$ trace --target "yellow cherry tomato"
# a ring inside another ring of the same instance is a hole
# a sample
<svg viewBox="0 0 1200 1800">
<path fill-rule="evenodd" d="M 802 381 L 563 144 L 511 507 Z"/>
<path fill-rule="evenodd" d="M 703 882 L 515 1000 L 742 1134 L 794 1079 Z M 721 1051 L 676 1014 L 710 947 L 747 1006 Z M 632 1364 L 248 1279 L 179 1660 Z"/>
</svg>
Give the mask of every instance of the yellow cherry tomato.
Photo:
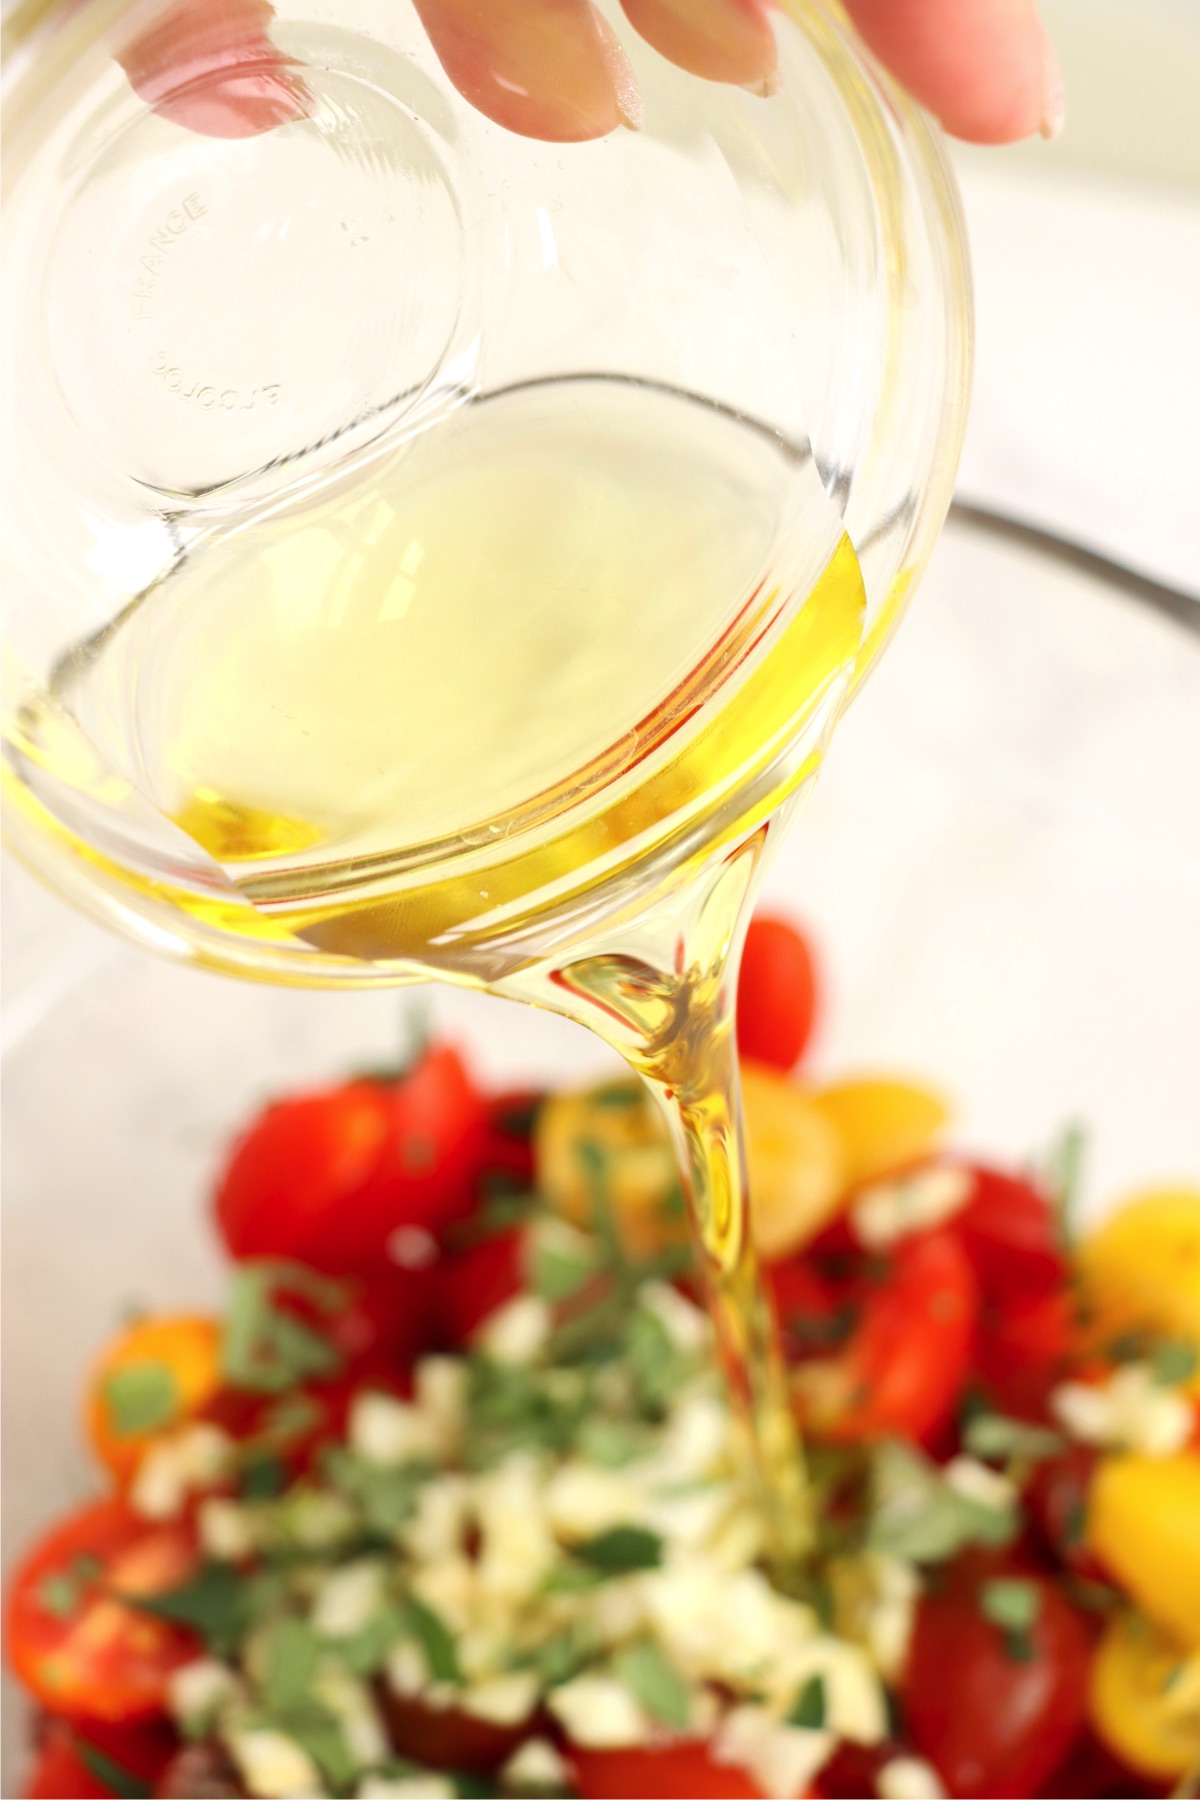
<svg viewBox="0 0 1200 1800">
<path fill-rule="evenodd" d="M 675 1156 L 663 1116 L 647 1090 L 638 1081 L 619 1081 L 600 1088 L 551 1095 L 538 1110 L 534 1142 L 535 1164 L 538 1188 L 555 1211 L 584 1228 L 595 1223 L 598 1207 L 609 1207 L 626 1250 L 633 1255 L 649 1255 L 686 1240 L 688 1227 Z"/>
<path fill-rule="evenodd" d="M 744 1060 L 741 1071 L 752 1229 L 761 1256 L 769 1262 L 786 1256 L 816 1236 L 837 1212 L 845 1186 L 845 1158 L 839 1134 L 813 1099 L 784 1073 L 764 1065 Z"/>
<path fill-rule="evenodd" d="M 220 1385 L 220 1330 L 214 1319 L 194 1315 L 165 1315 L 138 1320 L 108 1344 L 93 1366 L 88 1385 L 85 1416 L 88 1436 L 99 1459 L 119 1478 L 131 1477 L 148 1445 L 162 1434 L 195 1417 L 216 1393 Z"/>
<path fill-rule="evenodd" d="M 944 1100 L 932 1090 L 907 1081 L 887 1078 L 870 1078 L 835 1083 L 814 1092 L 813 1102 L 839 1134 L 845 1159 L 844 1182 L 849 1189 L 930 1155 L 950 1114 Z"/>
<path fill-rule="evenodd" d="M 1086 1528 L 1088 1545 L 1143 1612 L 1163 1630 L 1191 1648 L 1200 1648 L 1200 1451 L 1185 1450 L 1167 1458 L 1121 1455 L 1104 1458 L 1097 1468 L 1090 1487 Z"/>
<path fill-rule="evenodd" d="M 1078 1266 L 1098 1330 L 1111 1337 L 1121 1330 L 1144 1328 L 1187 1343 L 1197 1352 L 1197 1367 L 1188 1384 L 1194 1392 L 1200 1392 L 1200 1190 L 1179 1187 L 1145 1192 L 1129 1200 L 1083 1241 L 1078 1253 Z"/>
<path fill-rule="evenodd" d="M 1096 1734 L 1117 1757 L 1141 1774 L 1162 1781 L 1172 1781 L 1200 1763 L 1200 1652 L 1187 1649 L 1158 1631 L 1150 1621 L 1134 1613 L 1123 1612 L 1110 1619 L 1091 1665 L 1088 1705 L 1090 1719 Z"/>
</svg>

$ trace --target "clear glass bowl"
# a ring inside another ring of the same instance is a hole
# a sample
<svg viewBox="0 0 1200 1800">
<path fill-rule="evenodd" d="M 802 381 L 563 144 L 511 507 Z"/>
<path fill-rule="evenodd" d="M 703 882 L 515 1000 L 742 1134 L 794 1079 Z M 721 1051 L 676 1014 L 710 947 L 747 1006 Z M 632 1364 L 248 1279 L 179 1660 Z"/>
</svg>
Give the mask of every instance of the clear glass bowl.
<svg viewBox="0 0 1200 1800">
<path fill-rule="evenodd" d="M 769 100 L 683 74 L 624 28 L 641 124 L 592 143 L 537 143 L 489 123 L 446 82 L 409 0 L 344 0 L 333 27 L 316 0 L 283 0 L 271 27 L 297 104 L 275 130 L 237 137 L 199 135 L 140 101 L 113 57 L 156 25 L 161 4 L 88 3 L 20 11 L 7 73 L 5 320 L 6 587 L 9 615 L 5 743 L 11 839 L 25 859 L 63 892 L 162 951 L 274 978 L 317 983 L 403 979 L 413 965 L 245 927 L 245 868 L 182 823 L 146 777 L 144 697 L 88 684 L 154 584 L 257 530 L 289 525 L 364 469 L 428 454 L 499 397 L 582 380 L 683 399 L 709 417 L 740 421 L 789 459 L 764 532 L 770 555 L 741 571 L 722 630 L 754 601 L 762 644 L 778 635 L 845 533 L 860 560 L 867 606 L 860 674 L 889 635 L 945 515 L 964 419 L 970 344 L 967 280 L 956 197 L 936 133 L 867 61 L 835 6 L 792 0 L 776 18 L 782 90 Z M 286 845 L 252 872 L 267 913 L 272 884 L 309 881 L 341 896 L 364 892 L 366 857 L 326 843 Z M 486 866 L 490 822 L 464 813 L 423 846 L 389 844 L 401 887 L 436 863 L 439 880 Z M 592 805 L 592 763 L 561 771 L 568 810 Z M 783 557 L 790 575 L 762 602 L 764 572 Z M 699 669 L 718 638 L 693 646 Z"/>
<path fill-rule="evenodd" d="M 1015 1163 L 1042 1154 L 1068 1121 L 1087 1127 L 1083 1205 L 1093 1215 L 1135 1185 L 1200 1173 L 1200 1121 L 1195 1104 L 1200 826 L 1193 787 L 1200 760 L 1200 639 L 1096 579 L 952 521 L 903 633 L 842 729 L 824 774 L 767 879 L 765 900 L 810 924 L 828 977 L 812 1067 L 818 1077 L 885 1069 L 941 1084 L 956 1106 L 953 1142 Z M 233 1132 L 269 1096 L 380 1061 L 395 1048 L 410 997 L 378 992 L 308 994 L 227 981 L 143 955 L 59 906 L 16 870 L 7 922 L 9 1052 L 5 1055 L 4 1492 L 7 1556 L 94 1483 L 77 1425 L 83 1368 L 130 1302 L 189 1308 L 217 1300 L 223 1280 L 206 1210 L 213 1172 Z M 611 1069 L 614 1060 L 592 1036 L 548 1015 L 446 987 L 425 993 L 435 1028 L 455 1035 L 482 1076 L 499 1083 L 560 1085 Z M 18 1760 L 21 1730 L 14 1721 L 5 1753 Z"/>
</svg>

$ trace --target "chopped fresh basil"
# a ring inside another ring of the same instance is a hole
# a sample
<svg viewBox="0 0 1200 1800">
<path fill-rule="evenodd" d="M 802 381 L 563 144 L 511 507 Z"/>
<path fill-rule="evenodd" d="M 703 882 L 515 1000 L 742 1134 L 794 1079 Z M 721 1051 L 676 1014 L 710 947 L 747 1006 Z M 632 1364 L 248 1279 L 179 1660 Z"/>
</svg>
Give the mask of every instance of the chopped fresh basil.
<svg viewBox="0 0 1200 1800">
<path fill-rule="evenodd" d="M 87 1590 L 102 1573 L 102 1566 L 96 1558 L 80 1554 L 66 1568 L 43 1578 L 37 1589 L 40 1604 L 46 1612 L 59 1619 L 68 1619 L 79 1609 Z"/>
<path fill-rule="evenodd" d="M 253 1715 L 246 1720 L 247 1727 L 252 1729 L 260 1726 L 279 1731 L 293 1739 L 310 1755 L 334 1790 L 348 1790 L 359 1770 L 359 1764 L 346 1740 L 341 1724 L 329 1708 L 314 1699 L 306 1699 L 288 1707 Z"/>
<path fill-rule="evenodd" d="M 358 1511 L 368 1532 L 390 1541 L 412 1513 L 420 1490 L 435 1471 L 430 1463 L 414 1462 L 392 1467 L 369 1463 L 341 1444 L 327 1447 L 321 1459 L 322 1472 L 331 1483 Z"/>
<path fill-rule="evenodd" d="M 680 1730 L 686 1728 L 691 1718 L 691 1700 L 687 1685 L 655 1643 L 645 1640 L 628 1646 L 613 1658 L 612 1673 L 631 1691 L 652 1718 Z"/>
<path fill-rule="evenodd" d="M 538 1242 L 535 1237 L 532 1254 L 531 1283 L 534 1291 L 552 1303 L 568 1299 L 595 1277 L 599 1266 L 595 1257 L 590 1251 L 580 1252 L 565 1251 L 557 1245 Z"/>
<path fill-rule="evenodd" d="M 148 1800 L 153 1791 L 151 1784 L 138 1777 L 78 1733 L 72 1735 L 71 1746 L 79 1760 L 106 1790 L 119 1800 Z"/>
<path fill-rule="evenodd" d="M 103 1380 L 101 1389 L 113 1431 L 118 1438 L 132 1437 L 160 1429 L 177 1417 L 181 1409 L 181 1396 L 175 1372 L 165 1361 L 148 1360 L 131 1363 L 114 1371 Z"/>
<path fill-rule="evenodd" d="M 1077 1216 L 1081 1190 L 1083 1165 L 1086 1146 L 1086 1131 L 1078 1122 L 1073 1122 L 1064 1129 L 1046 1159 L 1045 1179 L 1049 1188 L 1055 1216 L 1058 1240 L 1062 1249 L 1069 1251 L 1077 1239 Z"/>
<path fill-rule="evenodd" d="M 942 1479 L 936 1466 L 915 1449 L 894 1439 L 879 1442 L 872 1458 L 873 1506 L 867 1527 L 867 1548 L 918 1562 L 945 1562 L 969 1544 L 1002 1545 L 1012 1540 L 1019 1523 L 1014 1507 L 991 1506 L 961 1494 Z"/>
<path fill-rule="evenodd" d="M 192 1630 L 204 1638 L 209 1647 L 218 1655 L 235 1647 L 246 1625 L 248 1589 L 243 1577 L 227 1563 L 205 1563 L 194 1576 L 177 1588 L 153 1594 L 130 1594 L 119 1591 L 114 1595 L 131 1608 Z"/>
<path fill-rule="evenodd" d="M 1190 1380 L 1195 1373 L 1199 1360 L 1196 1348 L 1187 1342 L 1172 1340 L 1164 1340 L 1157 1344 L 1151 1355 L 1151 1365 L 1155 1381 L 1162 1386 L 1180 1385 Z"/>
<path fill-rule="evenodd" d="M 646 1427 L 629 1420 L 596 1415 L 585 1419 L 576 1438 L 576 1449 L 585 1460 L 605 1468 L 619 1468 L 648 1454 L 653 1444 Z"/>
<path fill-rule="evenodd" d="M 1056 1455 L 1064 1446 L 1060 1433 L 990 1412 L 978 1412 L 968 1420 L 964 1433 L 964 1446 L 969 1453 L 983 1460 L 1001 1460 L 1011 1457 L 1034 1460 Z"/>
<path fill-rule="evenodd" d="M 1037 1582 L 1014 1578 L 998 1578 L 984 1582 L 979 1589 L 979 1605 L 984 1618 L 1003 1629 L 1027 1631 L 1034 1625 L 1040 1613 L 1042 1597 Z"/>
<path fill-rule="evenodd" d="M 596 1654 L 598 1646 L 594 1633 L 579 1620 L 574 1620 L 543 1644 L 514 1658 L 513 1668 L 530 1668 L 537 1676 L 541 1687 L 548 1689 L 567 1683 L 583 1670 Z"/>
<path fill-rule="evenodd" d="M 329 1376 L 340 1369 L 342 1358 L 331 1342 L 278 1303 L 287 1293 L 307 1300 L 327 1314 L 344 1304 L 344 1287 L 301 1266 L 272 1261 L 242 1263 L 235 1271 L 222 1344 L 222 1370 L 232 1386 L 256 1393 L 283 1393 L 308 1378 Z"/>
<path fill-rule="evenodd" d="M 279 1457 L 268 1452 L 250 1448 L 244 1454 L 238 1480 L 238 1496 L 244 1500 L 269 1500 L 279 1497 L 287 1488 L 289 1479 L 287 1467 Z"/>
<path fill-rule="evenodd" d="M 294 1617 L 285 1617 L 276 1621 L 264 1634 L 262 1645 L 261 1688 L 265 1705 L 272 1711 L 284 1710 L 304 1700 L 309 1693 L 321 1656 L 321 1645 L 313 1628 L 304 1620 Z"/>
<path fill-rule="evenodd" d="M 619 1574 L 660 1567 L 662 1560 L 663 1542 L 658 1534 L 645 1528 L 631 1525 L 614 1526 L 574 1546 L 574 1554 L 586 1564 L 607 1574 Z"/>
<path fill-rule="evenodd" d="M 409 1595 L 406 1604 L 407 1616 L 410 1632 L 420 1644 L 431 1674 L 436 1681 L 459 1683 L 461 1679 L 456 1647 L 452 1634 L 439 1616 L 415 1596 Z"/>
<path fill-rule="evenodd" d="M 340 1659 L 350 1673 L 363 1678 L 372 1676 L 383 1666 L 391 1649 L 401 1639 L 410 1633 L 408 1615 L 398 1607 L 385 1607 L 356 1633 L 338 1640 L 338 1653 Z"/>
<path fill-rule="evenodd" d="M 798 1728 L 819 1731 L 825 1729 L 827 1718 L 827 1701 L 824 1677 L 818 1672 L 810 1677 L 798 1694 L 787 1718 L 787 1723 Z"/>
</svg>

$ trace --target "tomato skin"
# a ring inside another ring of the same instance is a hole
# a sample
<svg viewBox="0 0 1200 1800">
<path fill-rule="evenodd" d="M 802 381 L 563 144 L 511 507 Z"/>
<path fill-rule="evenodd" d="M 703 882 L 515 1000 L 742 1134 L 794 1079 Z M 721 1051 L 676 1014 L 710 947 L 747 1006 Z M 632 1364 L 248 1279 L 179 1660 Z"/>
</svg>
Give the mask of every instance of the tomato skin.
<svg viewBox="0 0 1200 1800">
<path fill-rule="evenodd" d="M 438 1341 L 448 1350 L 464 1346 L 488 1316 L 517 1295 L 524 1286 L 524 1233 L 518 1229 L 493 1235 L 444 1260 L 437 1270 L 433 1294 Z"/>
<path fill-rule="evenodd" d="M 927 1443 L 950 1419 L 967 1381 L 978 1308 L 975 1280 L 966 1253 L 952 1232 L 937 1229 L 900 1240 L 874 1280 L 869 1259 L 861 1259 L 850 1281 L 831 1283 L 835 1309 L 847 1309 L 856 1321 L 838 1353 L 800 1364 L 793 1376 L 793 1396 L 800 1421 L 817 1436 L 836 1442 L 859 1442 L 885 1434 Z"/>
<path fill-rule="evenodd" d="M 1071 1445 L 1060 1454 L 1046 1459 L 1036 1465 L 1027 1492 L 1027 1505 L 1042 1539 L 1056 1562 L 1085 1580 L 1104 1583 L 1107 1577 L 1102 1565 L 1087 1546 L 1086 1537 L 1087 1506 L 1092 1479 L 1100 1459 L 1099 1452 L 1081 1445 Z"/>
<path fill-rule="evenodd" d="M 749 924 L 742 955 L 737 998 L 737 1039 L 739 1054 L 787 1072 L 797 1064 L 811 1039 L 817 1008 L 818 986 L 814 954 L 805 936 L 791 923 L 775 916 L 757 915 Z"/>
<path fill-rule="evenodd" d="M 74 1718 L 121 1724 L 158 1715 L 165 1710 L 168 1679 L 174 1670 L 200 1653 L 194 1635 L 120 1603 L 110 1591 L 151 1594 L 178 1587 L 194 1572 L 199 1558 L 194 1532 L 183 1520 L 152 1524 L 139 1518 L 118 1498 L 90 1504 L 55 1527 L 22 1561 L 11 1587 L 7 1615 L 8 1656 L 16 1676 L 48 1710 Z M 94 1559 L 101 1572 L 80 1583 L 79 1604 L 62 1619 L 46 1604 L 44 1582 L 76 1572 L 80 1557 Z"/>
<path fill-rule="evenodd" d="M 602 1750 L 569 1749 L 569 1755 L 575 1770 L 577 1791 L 582 1800 L 636 1800 L 640 1796 L 654 1796 L 656 1800 L 762 1800 L 762 1792 L 742 1769 L 713 1762 L 705 1742 L 683 1741 L 656 1747 Z"/>
<path fill-rule="evenodd" d="M 366 1272 L 386 1261 L 389 1237 L 403 1226 L 435 1236 L 471 1209 L 486 1136 L 487 1110 L 454 1049 L 436 1046 L 398 1083 L 364 1080 L 270 1104 L 237 1143 L 218 1183 L 215 1206 L 219 1231 L 232 1257 L 282 1257 L 337 1275 Z"/>
<path fill-rule="evenodd" d="M 461 1768 L 481 1773 L 498 1768 L 535 1727 L 529 1720 L 517 1727 L 499 1726 L 453 1708 L 435 1709 L 419 1700 L 401 1697 L 385 1689 L 381 1701 L 390 1740 L 397 1754 L 436 1769 Z"/>
<path fill-rule="evenodd" d="M 1063 1289 L 1069 1278 L 1068 1264 L 1057 1243 L 1055 1219 L 1047 1197 L 1031 1183 L 980 1164 L 967 1166 L 975 1184 L 971 1196 L 952 1222 L 971 1259 L 985 1303 L 1000 1306 L 1038 1294 Z"/>
<path fill-rule="evenodd" d="M 1001 1631 L 984 1617 L 979 1604 L 979 1577 L 995 1570 L 964 1559 L 941 1593 L 927 1594 L 920 1603 L 899 1697 L 909 1732 L 918 1752 L 936 1767 L 948 1791 L 965 1800 L 994 1796 L 1017 1800 L 1034 1795 L 1071 1748 L 1084 1720 L 1090 1656 L 1089 1630 L 1052 1580 L 1021 1575 L 1036 1583 L 1040 1596 L 1038 1615 L 1028 1634 L 1032 1655 L 1027 1662 L 1011 1658 Z"/>
<path fill-rule="evenodd" d="M 988 1398 L 996 1409 L 1014 1417 L 1043 1422 L 1049 1418 L 1049 1392 L 1064 1378 L 1079 1347 L 1080 1333 L 1073 1295 L 1066 1287 L 1008 1301 L 1002 1311 L 985 1307 L 975 1348 L 976 1370 Z"/>
<path fill-rule="evenodd" d="M 23 1791 L 24 1800 L 106 1800 L 114 1791 L 102 1783 L 78 1752 L 79 1738 L 140 1781 L 153 1785 L 169 1762 L 177 1745 L 176 1734 L 166 1723 L 117 1728 L 91 1723 L 81 1732 L 67 1719 L 44 1714 L 37 1724 L 35 1761 Z"/>
<path fill-rule="evenodd" d="M 199 1416 L 220 1387 L 220 1329 L 216 1321 L 205 1316 L 165 1315 L 138 1320 L 106 1346 L 90 1371 L 85 1409 L 86 1433 L 99 1460 L 121 1480 L 131 1478 L 148 1445 L 160 1434 Z M 147 1365 L 167 1370 L 179 1401 L 171 1417 L 151 1430 L 120 1434 L 108 1394 L 108 1384 L 115 1378 Z"/>
</svg>

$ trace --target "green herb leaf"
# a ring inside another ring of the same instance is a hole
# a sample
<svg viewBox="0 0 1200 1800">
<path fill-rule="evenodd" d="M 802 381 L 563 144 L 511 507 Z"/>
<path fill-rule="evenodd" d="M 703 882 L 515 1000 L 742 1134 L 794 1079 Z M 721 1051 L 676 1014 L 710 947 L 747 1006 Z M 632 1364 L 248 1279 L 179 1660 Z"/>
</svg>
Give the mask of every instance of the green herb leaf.
<svg viewBox="0 0 1200 1800">
<path fill-rule="evenodd" d="M 132 1594 L 117 1592 L 115 1596 L 130 1608 L 196 1631 L 218 1655 L 235 1647 L 244 1628 L 247 1604 L 246 1586 L 241 1575 L 226 1563 L 205 1563 L 189 1581 L 174 1589 L 154 1594 Z"/>
<path fill-rule="evenodd" d="M 376 1536 L 392 1541 L 396 1532 L 412 1514 L 420 1490 L 434 1472 L 433 1465 L 425 1462 L 411 1462 L 393 1468 L 369 1463 L 341 1444 L 326 1448 L 321 1460 L 322 1471 L 331 1484 L 360 1512 L 366 1528 Z"/>
<path fill-rule="evenodd" d="M 546 1689 L 565 1684 L 584 1669 L 596 1656 L 598 1644 L 594 1631 L 577 1619 L 546 1642 L 515 1657 L 512 1667 L 532 1669 L 537 1675 L 541 1686 Z"/>
<path fill-rule="evenodd" d="M 970 1418 L 964 1430 L 964 1446 L 973 1455 L 984 1460 L 1000 1460 L 1012 1457 L 1035 1460 L 1055 1455 L 1063 1448 L 1063 1439 L 1058 1432 L 989 1412 L 981 1412 Z"/>
<path fill-rule="evenodd" d="M 1198 1362 L 1197 1350 L 1191 1344 L 1181 1341 L 1166 1340 L 1158 1343 L 1152 1354 L 1151 1364 L 1155 1381 L 1161 1386 L 1174 1386 L 1189 1381 L 1196 1371 Z"/>
<path fill-rule="evenodd" d="M 653 1441 L 646 1426 L 629 1420 L 594 1415 L 584 1420 L 576 1440 L 577 1451 L 585 1460 L 606 1468 L 618 1468 L 647 1455 L 653 1447 Z"/>
<path fill-rule="evenodd" d="M 331 1787 L 336 1790 L 347 1790 L 359 1771 L 359 1765 L 348 1744 L 340 1723 L 334 1714 L 320 1702 L 309 1699 L 288 1707 L 252 1716 L 246 1723 L 252 1727 L 260 1725 L 283 1732 L 301 1745 L 315 1761 Z"/>
<path fill-rule="evenodd" d="M 313 1628 L 304 1620 L 294 1617 L 285 1617 L 275 1622 L 263 1636 L 261 1685 L 265 1705 L 272 1710 L 285 1710 L 307 1698 L 320 1661 L 321 1645 Z"/>
<path fill-rule="evenodd" d="M 979 1587 L 978 1598 L 980 1611 L 989 1622 L 1005 1630 L 1028 1632 L 1035 1623 L 1041 1610 L 1041 1591 L 1036 1582 L 1014 1578 L 997 1578 L 985 1582 Z"/>
<path fill-rule="evenodd" d="M 128 1364 L 114 1371 L 104 1379 L 101 1389 L 114 1434 L 121 1439 L 161 1429 L 178 1416 L 181 1409 L 181 1396 L 176 1376 L 169 1364 L 158 1360 L 148 1360 Z"/>
<path fill-rule="evenodd" d="M 873 1506 L 866 1535 L 867 1548 L 919 1562 L 945 1562 L 969 1544 L 1002 1545 L 1012 1541 L 1019 1523 L 1014 1507 L 994 1507 L 964 1496 L 942 1479 L 936 1466 L 913 1447 L 895 1440 L 883 1440 L 876 1446 L 872 1459 Z"/>
<path fill-rule="evenodd" d="M 338 1640 L 339 1659 L 351 1673 L 362 1678 L 369 1678 L 382 1668 L 393 1646 L 409 1633 L 409 1616 L 400 1608 L 388 1607 L 383 1609 L 356 1633 Z"/>
<path fill-rule="evenodd" d="M 1045 1178 L 1049 1187 L 1055 1214 L 1059 1244 L 1062 1249 L 1069 1251 L 1077 1240 L 1077 1216 L 1081 1190 L 1083 1164 L 1086 1147 L 1086 1131 L 1080 1123 L 1074 1121 L 1064 1129 L 1046 1160 Z"/>
<path fill-rule="evenodd" d="M 660 1567 L 662 1560 L 663 1542 L 658 1534 L 645 1528 L 631 1525 L 613 1527 L 574 1546 L 574 1554 L 585 1563 L 607 1574 L 619 1574 Z"/>
<path fill-rule="evenodd" d="M 250 1501 L 275 1499 L 287 1489 L 289 1477 L 287 1467 L 279 1457 L 267 1452 L 251 1448 L 245 1453 L 238 1479 L 238 1492 L 241 1499 Z"/>
<path fill-rule="evenodd" d="M 63 1570 L 45 1577 L 38 1585 L 38 1600 L 45 1611 L 57 1619 L 68 1619 L 79 1609 L 87 1591 L 102 1573 L 102 1566 L 96 1558 L 88 1555 L 79 1555 Z"/>
<path fill-rule="evenodd" d="M 278 1304 L 286 1293 L 308 1300 L 324 1313 L 333 1312 L 345 1304 L 345 1287 L 298 1265 L 275 1261 L 245 1262 L 235 1270 L 222 1344 L 222 1370 L 232 1386 L 256 1393 L 282 1393 L 307 1379 L 329 1376 L 341 1368 L 342 1358 L 331 1342 Z"/>
<path fill-rule="evenodd" d="M 72 1747 L 79 1760 L 97 1780 L 119 1800 L 149 1800 L 153 1788 L 79 1734 L 72 1734 Z"/>
<path fill-rule="evenodd" d="M 648 1640 L 630 1645 L 613 1657 L 612 1672 L 636 1697 L 650 1716 L 677 1729 L 685 1729 L 691 1719 L 691 1702 L 688 1687 L 657 1645 Z"/>
<path fill-rule="evenodd" d="M 435 1680 L 459 1684 L 461 1676 L 454 1639 L 446 1625 L 436 1613 L 416 1597 L 409 1595 L 407 1602 L 407 1614 L 411 1632 L 421 1646 L 431 1674 Z"/>
<path fill-rule="evenodd" d="M 811 1676 L 799 1693 L 787 1717 L 787 1723 L 799 1728 L 817 1731 L 825 1729 L 827 1718 L 827 1701 L 824 1677 L 818 1673 Z"/>
<path fill-rule="evenodd" d="M 540 1242 L 535 1236 L 532 1255 L 531 1282 L 534 1291 L 550 1302 L 555 1303 L 571 1297 L 596 1276 L 599 1266 L 593 1253 L 567 1251 L 556 1245 Z"/>
</svg>

